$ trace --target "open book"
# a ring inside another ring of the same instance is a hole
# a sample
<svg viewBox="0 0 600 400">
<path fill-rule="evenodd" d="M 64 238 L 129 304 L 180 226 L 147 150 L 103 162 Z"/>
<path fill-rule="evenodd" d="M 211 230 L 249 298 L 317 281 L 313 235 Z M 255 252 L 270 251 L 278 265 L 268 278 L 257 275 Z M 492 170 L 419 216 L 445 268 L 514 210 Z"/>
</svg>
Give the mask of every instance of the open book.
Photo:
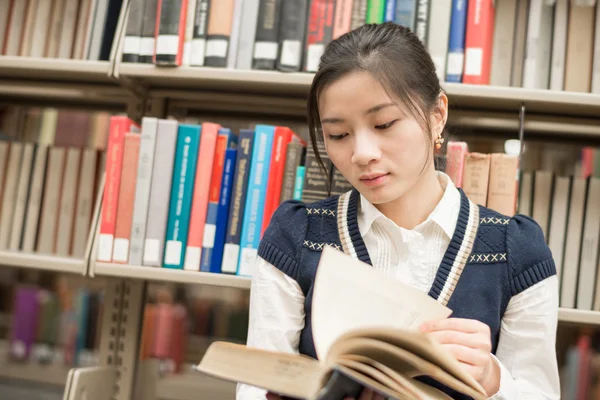
<svg viewBox="0 0 600 400">
<path fill-rule="evenodd" d="M 213 377 L 260 387 L 287 397 L 310 400 L 340 400 L 347 396 L 356 396 L 365 386 L 393 399 L 450 399 L 447 395 L 415 378 L 421 376 L 428 376 L 457 391 L 478 400 L 487 398 L 483 389 L 474 378 L 465 371 L 454 357 L 436 342 L 416 329 L 423 322 L 447 318 L 452 311 L 426 294 L 378 272 L 368 265 L 326 245 L 321 256 L 315 282 L 312 309 L 312 333 L 318 360 L 303 355 L 272 352 L 224 342 L 216 342 L 211 345 L 196 369 Z"/>
</svg>

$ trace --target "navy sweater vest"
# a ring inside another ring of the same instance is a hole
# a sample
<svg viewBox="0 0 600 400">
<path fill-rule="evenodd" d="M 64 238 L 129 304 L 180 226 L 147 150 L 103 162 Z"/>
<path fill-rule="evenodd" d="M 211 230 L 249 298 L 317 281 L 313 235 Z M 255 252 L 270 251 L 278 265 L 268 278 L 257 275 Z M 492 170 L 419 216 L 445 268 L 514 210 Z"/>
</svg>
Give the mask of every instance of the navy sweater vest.
<svg viewBox="0 0 600 400">
<path fill-rule="evenodd" d="M 519 215 L 509 218 L 489 209 L 475 204 L 461 191 L 461 207 L 455 231 L 439 267 L 433 283 L 428 294 L 451 309 L 453 317 L 475 319 L 487 324 L 491 331 L 492 352 L 496 353 L 502 317 L 511 297 L 556 273 L 552 255 L 545 242 L 543 234 L 536 222 L 527 216 Z M 258 255 L 298 282 L 305 296 L 305 326 L 301 333 L 299 348 L 300 353 L 316 358 L 311 327 L 311 311 L 313 287 L 317 266 L 324 245 L 330 245 L 371 265 L 371 260 L 359 230 L 357 218 L 360 205 L 360 195 L 355 189 L 340 196 L 333 197 L 308 205 L 295 201 L 284 202 L 275 212 L 259 246 Z M 453 398 L 468 399 L 426 377 L 422 380 L 443 390 Z"/>
</svg>

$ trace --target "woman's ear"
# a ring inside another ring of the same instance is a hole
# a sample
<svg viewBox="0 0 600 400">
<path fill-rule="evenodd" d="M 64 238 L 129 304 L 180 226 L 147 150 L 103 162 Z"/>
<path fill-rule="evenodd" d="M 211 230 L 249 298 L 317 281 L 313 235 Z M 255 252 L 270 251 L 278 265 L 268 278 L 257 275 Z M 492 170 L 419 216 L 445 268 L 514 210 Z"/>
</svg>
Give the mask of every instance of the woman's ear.
<svg viewBox="0 0 600 400">
<path fill-rule="evenodd" d="M 438 97 L 436 106 L 433 115 L 432 131 L 434 140 L 442 133 L 446 124 L 448 115 L 448 99 L 445 93 L 441 93 Z"/>
</svg>

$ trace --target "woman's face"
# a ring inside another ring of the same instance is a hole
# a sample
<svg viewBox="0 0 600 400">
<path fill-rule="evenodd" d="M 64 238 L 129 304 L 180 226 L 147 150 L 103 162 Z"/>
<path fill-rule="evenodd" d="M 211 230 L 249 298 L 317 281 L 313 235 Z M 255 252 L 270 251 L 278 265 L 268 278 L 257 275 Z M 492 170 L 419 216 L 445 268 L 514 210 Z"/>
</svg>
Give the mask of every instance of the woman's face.
<svg viewBox="0 0 600 400">
<path fill-rule="evenodd" d="M 323 89 L 318 100 L 320 114 L 326 150 L 332 162 L 350 183 L 373 204 L 385 204 L 403 197 L 415 184 L 419 179 L 438 132 L 441 132 L 445 117 L 431 117 L 432 130 L 435 134 L 433 138 L 426 134 L 415 118 L 401 105 L 389 96 L 379 82 L 366 71 L 348 73 Z M 432 156 L 425 168 L 433 171 Z"/>
</svg>

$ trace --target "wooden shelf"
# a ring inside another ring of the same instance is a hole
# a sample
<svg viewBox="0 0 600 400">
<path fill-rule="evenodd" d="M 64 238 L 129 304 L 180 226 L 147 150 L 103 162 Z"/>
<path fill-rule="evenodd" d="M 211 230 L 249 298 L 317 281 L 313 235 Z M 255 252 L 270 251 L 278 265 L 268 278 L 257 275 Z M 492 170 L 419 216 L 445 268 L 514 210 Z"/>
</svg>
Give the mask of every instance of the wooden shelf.
<svg viewBox="0 0 600 400">
<path fill-rule="evenodd" d="M 247 289 L 250 288 L 250 278 L 232 275 L 190 271 L 172 269 L 120 264 L 95 262 L 90 272 L 94 275 L 114 277 L 174 282 L 188 284 L 197 284 Z"/>
<path fill-rule="evenodd" d="M 559 323 L 564 323 L 580 325 L 589 325 L 593 326 L 600 327 L 600 312 L 596 311 L 592 311 L 572 309 L 560 308 L 559 311 Z"/>
<path fill-rule="evenodd" d="M 314 75 L 310 73 L 287 73 L 272 71 L 237 70 L 201 67 L 183 67 L 173 68 L 139 64 L 123 63 L 118 69 L 118 75 L 138 80 L 152 91 L 156 91 L 162 95 L 180 96 L 185 99 L 190 99 L 195 95 L 204 98 L 202 91 L 212 91 L 220 93 L 230 93 L 238 95 L 251 94 L 255 96 L 254 101 L 259 103 L 263 100 L 261 96 L 281 96 L 287 98 L 305 98 L 308 92 Z M 451 107 L 457 109 L 518 113 L 521 104 L 525 103 L 527 113 L 542 114 L 554 116 L 585 117 L 597 117 L 600 113 L 600 95 L 596 94 L 478 85 L 446 83 L 443 86 L 450 99 Z M 298 105 L 304 113 L 306 102 L 298 102 Z M 188 93 L 177 93 L 173 91 L 184 91 Z"/>
<path fill-rule="evenodd" d="M 86 260 L 82 259 L 29 253 L 6 251 L 0 251 L 0 265 L 21 268 L 25 268 L 63 272 L 85 275 L 87 267 Z"/>
<path fill-rule="evenodd" d="M 4 79 L 7 78 L 15 78 L 20 80 L 53 81 L 65 81 L 71 83 L 75 82 L 92 83 L 100 83 L 117 85 L 117 83 L 111 76 L 111 64 L 107 61 L 95 61 L 63 59 L 41 58 L 6 56 L 0 56 L 0 77 Z"/>
</svg>

